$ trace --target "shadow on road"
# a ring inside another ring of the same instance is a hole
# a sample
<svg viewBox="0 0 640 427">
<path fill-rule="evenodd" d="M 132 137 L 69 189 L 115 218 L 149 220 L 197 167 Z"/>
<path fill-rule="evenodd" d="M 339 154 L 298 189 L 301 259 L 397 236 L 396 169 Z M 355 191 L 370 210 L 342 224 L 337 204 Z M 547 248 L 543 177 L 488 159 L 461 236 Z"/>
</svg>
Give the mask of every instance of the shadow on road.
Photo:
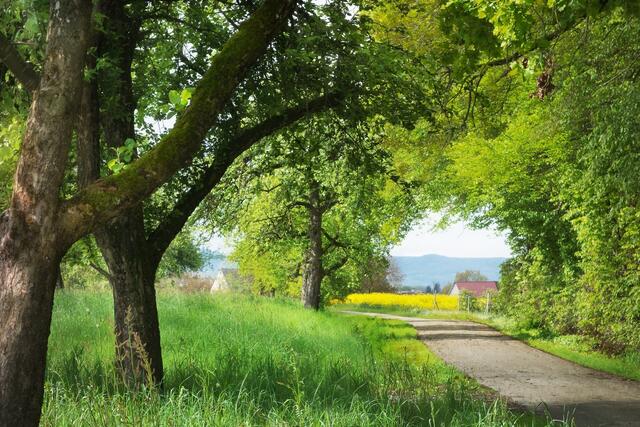
<svg viewBox="0 0 640 427">
<path fill-rule="evenodd" d="M 460 333 L 462 334 L 450 333 L 430 333 L 418 331 L 419 338 L 424 339 L 428 341 L 449 340 L 484 340 L 505 341 L 509 341 L 513 338 L 502 335 L 490 334 L 480 334 L 476 333 L 472 334 L 468 334 Z"/>
<path fill-rule="evenodd" d="M 496 332 L 495 330 L 483 325 L 466 324 L 462 325 L 450 324 L 414 324 L 413 326 L 420 331 L 479 331 Z"/>
</svg>

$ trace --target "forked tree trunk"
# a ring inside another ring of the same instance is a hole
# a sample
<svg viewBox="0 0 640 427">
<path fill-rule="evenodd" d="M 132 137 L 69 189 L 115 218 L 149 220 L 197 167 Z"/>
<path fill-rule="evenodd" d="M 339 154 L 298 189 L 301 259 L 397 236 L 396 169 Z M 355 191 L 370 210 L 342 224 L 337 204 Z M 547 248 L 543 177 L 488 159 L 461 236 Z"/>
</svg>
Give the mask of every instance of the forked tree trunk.
<svg viewBox="0 0 640 427">
<path fill-rule="evenodd" d="M 158 263 L 149 253 L 144 233 L 144 227 L 141 208 L 135 207 L 124 216 L 115 220 L 95 234 L 103 256 L 108 266 L 110 275 L 109 280 L 113 291 L 116 347 L 116 366 L 122 378 L 127 385 L 136 388 L 144 384 L 148 386 L 161 384 L 163 376 L 163 366 L 158 315 L 156 301 L 155 280 Z"/>
<path fill-rule="evenodd" d="M 152 380 L 161 385 L 163 366 L 154 284 L 159 263 L 170 244 L 199 204 L 220 180 L 234 159 L 265 136 L 308 115 L 335 106 L 337 97 L 316 98 L 307 105 L 289 109 L 238 135 L 215 153 L 215 160 L 200 178 L 199 182 L 187 192 L 145 240 L 146 231 L 139 208 L 132 209 L 120 219 L 96 233 L 98 242 L 110 272 L 110 281 L 114 294 L 114 301 L 117 356 L 121 375 L 130 383 L 139 384 L 141 380 L 139 373 L 146 373 L 150 366 L 153 370 Z M 146 359 L 136 358 L 136 348 L 130 346 L 135 342 L 129 340 L 131 329 L 126 322 L 128 310 L 132 319 L 145 319 L 145 322 L 137 322 L 133 332 L 142 340 L 142 346 L 146 351 Z M 138 295 L 143 295 L 142 299 L 136 299 Z M 145 376 L 144 381 L 151 379 Z"/>
<path fill-rule="evenodd" d="M 319 186 L 315 182 L 311 189 L 308 206 L 309 220 L 308 236 L 309 240 L 309 247 L 307 251 L 305 267 L 303 274 L 302 301 L 305 308 L 309 308 L 317 310 L 320 308 L 321 296 L 321 283 L 323 279 L 323 273 L 322 258 L 323 254 L 322 239 L 322 211 L 320 204 Z"/>
</svg>

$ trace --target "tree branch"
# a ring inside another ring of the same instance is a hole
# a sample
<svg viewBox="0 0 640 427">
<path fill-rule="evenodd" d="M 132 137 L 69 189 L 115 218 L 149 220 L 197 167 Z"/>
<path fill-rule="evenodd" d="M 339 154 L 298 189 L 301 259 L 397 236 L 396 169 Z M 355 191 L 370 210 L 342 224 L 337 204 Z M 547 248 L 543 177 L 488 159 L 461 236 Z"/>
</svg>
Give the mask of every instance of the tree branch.
<svg viewBox="0 0 640 427">
<path fill-rule="evenodd" d="M 349 258 L 346 254 L 335 264 L 329 268 L 323 268 L 323 274 L 327 276 L 329 276 L 336 272 L 336 271 L 342 267 L 348 262 Z"/>
<path fill-rule="evenodd" d="M 483 64 L 481 64 L 485 67 L 492 67 L 511 64 L 510 63 L 539 48 L 540 48 L 538 41 L 530 48 L 525 51 L 521 52 L 517 52 L 507 57 L 490 61 Z M 545 40 L 546 42 L 550 42 L 556 39 L 580 23 L 585 17 L 581 17 L 569 25 L 552 32 L 541 39 L 537 40 Z"/>
<path fill-rule="evenodd" d="M 322 213 L 324 213 L 326 212 L 338 204 L 338 200 L 336 199 L 330 199 L 321 204 L 321 206 L 319 208 Z"/>
<path fill-rule="evenodd" d="M 321 229 L 322 233 L 329 241 L 329 245 L 323 249 L 325 252 L 334 247 L 337 247 L 345 249 L 347 248 L 347 245 L 346 245 L 341 242 L 335 237 L 331 236 L 325 229 Z"/>
<path fill-rule="evenodd" d="M 10 40 L 5 37 L 0 33 L 0 61 L 4 62 L 9 70 L 22 85 L 31 93 L 37 89 L 41 78 L 32 65 L 27 62 L 23 59 Z"/>
<path fill-rule="evenodd" d="M 243 131 L 227 144 L 223 144 L 216 152 L 214 161 L 201 176 L 199 180 L 180 200 L 172 210 L 150 234 L 148 240 L 156 256 L 161 257 L 170 243 L 180 231 L 190 216 L 201 202 L 221 179 L 228 168 L 236 158 L 263 138 L 309 115 L 333 108 L 339 104 L 341 97 L 335 94 L 319 97 L 305 104 L 294 107 L 274 116 L 255 126 Z"/>
<path fill-rule="evenodd" d="M 106 279 L 111 280 L 111 274 L 96 264 L 90 261 L 89 266 L 95 270 L 100 274 L 106 278 Z"/>
<path fill-rule="evenodd" d="M 213 58 L 211 66 L 199 83 L 188 108 L 178 119 L 170 132 L 151 150 L 124 169 L 121 173 L 99 180 L 83 189 L 73 198 L 64 202 L 61 208 L 60 223 L 69 244 L 120 214 L 126 209 L 138 203 L 167 181 L 179 170 L 187 166 L 199 150 L 203 140 L 234 91 L 247 72 L 265 52 L 273 37 L 281 31 L 296 4 L 297 0 L 266 0 L 225 44 L 222 50 Z"/>
<path fill-rule="evenodd" d="M 179 51 L 178 54 L 179 59 L 191 70 L 195 72 L 199 75 L 201 76 L 205 74 L 206 73 L 206 69 L 204 69 L 196 64 L 190 59 L 181 51 Z"/>
<path fill-rule="evenodd" d="M 287 205 L 286 208 L 289 209 L 296 207 L 303 207 L 307 209 L 308 210 L 310 210 L 314 208 L 311 204 L 305 201 L 299 200 L 292 202 Z"/>
</svg>

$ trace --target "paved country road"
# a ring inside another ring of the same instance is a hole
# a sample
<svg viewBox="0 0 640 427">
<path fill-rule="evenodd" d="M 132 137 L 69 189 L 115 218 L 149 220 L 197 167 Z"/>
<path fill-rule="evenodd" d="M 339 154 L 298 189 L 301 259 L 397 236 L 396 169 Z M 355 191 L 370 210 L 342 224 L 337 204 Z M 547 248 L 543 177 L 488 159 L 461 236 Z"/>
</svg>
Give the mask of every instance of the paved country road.
<svg viewBox="0 0 640 427">
<path fill-rule="evenodd" d="M 577 426 L 640 426 L 640 382 L 629 380 L 583 367 L 533 348 L 484 325 L 472 322 L 415 318 L 375 313 L 342 312 L 404 321 L 415 327 L 421 340 L 437 355 L 446 362 L 512 401 L 540 413 L 547 409 L 555 419 L 562 419 L 564 414 L 573 413 Z"/>
</svg>

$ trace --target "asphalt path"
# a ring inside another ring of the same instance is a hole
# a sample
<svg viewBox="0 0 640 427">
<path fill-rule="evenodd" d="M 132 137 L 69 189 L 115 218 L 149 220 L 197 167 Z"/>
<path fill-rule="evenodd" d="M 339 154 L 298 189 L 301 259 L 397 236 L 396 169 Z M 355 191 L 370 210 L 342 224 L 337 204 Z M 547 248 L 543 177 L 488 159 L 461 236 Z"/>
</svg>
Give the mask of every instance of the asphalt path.
<svg viewBox="0 0 640 427">
<path fill-rule="evenodd" d="M 538 413 L 548 412 L 556 419 L 565 419 L 572 415 L 577 426 L 640 426 L 640 382 L 626 379 L 584 367 L 533 348 L 522 342 L 505 335 L 485 325 L 466 321 L 424 319 L 375 313 L 345 312 L 349 313 L 404 321 L 416 328 L 419 337 L 432 352 L 448 363 L 509 400 Z"/>
</svg>

